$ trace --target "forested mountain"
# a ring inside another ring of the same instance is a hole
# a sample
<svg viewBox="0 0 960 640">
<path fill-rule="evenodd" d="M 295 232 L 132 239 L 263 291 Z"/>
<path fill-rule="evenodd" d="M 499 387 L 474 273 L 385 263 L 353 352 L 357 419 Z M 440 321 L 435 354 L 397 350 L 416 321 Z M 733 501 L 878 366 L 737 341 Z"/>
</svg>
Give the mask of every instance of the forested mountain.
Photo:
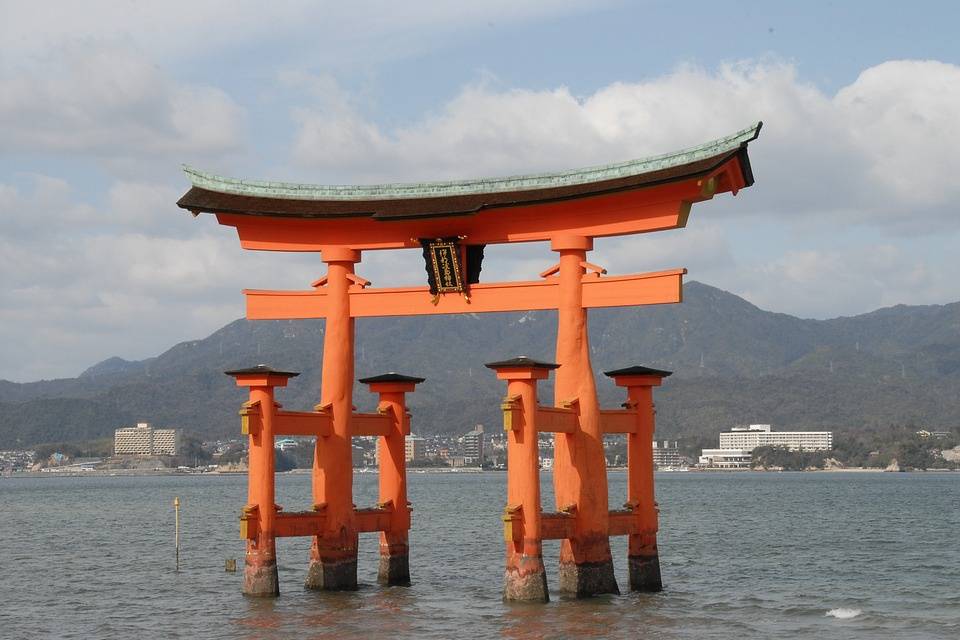
<svg viewBox="0 0 960 640">
<path fill-rule="evenodd" d="M 657 393 L 659 435 L 666 437 L 712 434 L 742 422 L 771 422 L 779 429 L 817 427 L 838 429 L 899 423 L 944 427 L 960 424 L 960 303 L 926 306 L 896 306 L 857 316 L 818 321 L 763 311 L 735 295 L 695 282 L 686 284 L 684 304 L 654 307 L 593 310 L 590 317 L 593 362 L 603 404 L 613 407 L 623 401 L 622 393 L 600 372 L 637 363 L 675 371 Z M 205 438 L 239 433 L 237 410 L 245 396 L 222 371 L 262 363 L 303 373 L 277 396 L 287 409 L 308 409 L 317 403 L 323 338 L 323 321 L 236 321 L 201 340 L 181 343 L 155 358 L 133 362 L 114 357 L 91 367 L 77 378 L 25 383 L 0 382 L 0 448 L 23 447 L 40 442 L 87 439 L 111 434 L 115 428 L 139 421 L 182 428 Z M 553 357 L 556 322 L 553 312 L 368 319 L 357 320 L 357 377 L 394 371 L 427 377 L 410 400 L 416 433 L 467 431 L 474 423 L 499 426 L 499 401 L 505 390 L 483 363 L 522 354 L 550 361 Z M 376 400 L 359 384 L 354 402 L 361 409 L 370 409 Z M 543 385 L 545 402 L 553 396 L 549 385 Z"/>
</svg>

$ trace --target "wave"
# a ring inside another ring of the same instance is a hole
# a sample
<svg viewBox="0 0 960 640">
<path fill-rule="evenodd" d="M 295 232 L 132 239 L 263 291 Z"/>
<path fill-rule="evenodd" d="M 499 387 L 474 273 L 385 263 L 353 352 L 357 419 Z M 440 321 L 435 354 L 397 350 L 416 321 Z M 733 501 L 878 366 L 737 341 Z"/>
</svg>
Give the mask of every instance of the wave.
<svg viewBox="0 0 960 640">
<path fill-rule="evenodd" d="M 863 612 L 860 609 L 850 608 L 836 608 L 828 611 L 825 616 L 843 620 L 855 618 Z"/>
</svg>

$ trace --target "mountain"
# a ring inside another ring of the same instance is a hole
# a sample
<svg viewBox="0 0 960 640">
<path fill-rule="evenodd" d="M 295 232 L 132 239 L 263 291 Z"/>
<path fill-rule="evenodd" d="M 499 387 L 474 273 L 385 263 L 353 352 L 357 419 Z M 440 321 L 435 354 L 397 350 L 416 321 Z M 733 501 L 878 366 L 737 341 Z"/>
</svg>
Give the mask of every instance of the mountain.
<svg viewBox="0 0 960 640">
<path fill-rule="evenodd" d="M 615 407 L 624 396 L 601 372 L 635 363 L 675 371 L 657 392 L 658 434 L 664 437 L 712 435 L 737 423 L 770 422 L 780 429 L 821 427 L 836 430 L 903 423 L 942 427 L 960 424 L 960 304 L 891 307 L 858 316 L 812 321 L 763 310 L 730 293 L 693 281 L 684 286 L 685 303 L 652 307 L 593 310 L 590 315 L 592 357 L 603 405 Z M 0 381 L 0 448 L 23 447 L 42 442 L 110 436 L 115 428 L 139 421 L 178 427 L 208 438 L 238 434 L 237 409 L 246 397 L 222 371 L 261 363 L 302 372 L 277 398 L 288 410 L 310 409 L 318 400 L 324 321 L 256 321 L 236 320 L 202 340 L 180 343 L 157 357 L 133 362 L 114 357 L 92 366 L 77 378 L 23 383 Z M 483 363 L 520 354 L 552 360 L 557 320 L 552 312 L 362 319 L 357 321 L 357 377 L 397 371 L 428 378 L 409 399 L 416 432 L 462 432 L 479 422 L 496 429 L 503 386 Z M 374 397 L 358 384 L 354 402 L 362 411 L 374 407 Z M 541 395 L 546 404 L 552 397 L 551 385 L 545 384 Z"/>
</svg>

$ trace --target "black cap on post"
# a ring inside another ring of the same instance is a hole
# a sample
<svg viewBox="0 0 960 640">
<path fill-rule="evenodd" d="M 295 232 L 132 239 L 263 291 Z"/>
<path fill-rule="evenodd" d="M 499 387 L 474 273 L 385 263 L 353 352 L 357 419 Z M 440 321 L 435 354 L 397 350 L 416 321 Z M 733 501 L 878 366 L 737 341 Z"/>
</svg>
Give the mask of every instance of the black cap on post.
<svg viewBox="0 0 960 640">
<path fill-rule="evenodd" d="M 551 370 L 559 368 L 559 364 L 544 362 L 535 360 L 526 356 L 518 356 L 511 359 L 484 364 L 485 367 L 496 370 L 503 369 L 512 369 L 510 368 L 523 369 L 530 368 Z"/>
<path fill-rule="evenodd" d="M 425 378 L 404 375 L 393 372 L 388 372 L 388 373 L 359 379 L 359 382 L 363 384 L 386 383 L 396 382 L 401 383 L 409 383 L 418 384 L 424 382 Z"/>
<path fill-rule="evenodd" d="M 233 377 L 257 375 L 275 376 L 289 378 L 300 376 L 299 372 L 292 372 L 276 370 L 264 364 L 260 364 L 253 367 L 227 371 L 224 372 L 225 374 Z"/>
<path fill-rule="evenodd" d="M 633 376 L 652 376 L 662 378 L 672 375 L 671 371 L 662 370 L 636 365 L 624 368 L 603 372 L 607 377 Z"/>
</svg>

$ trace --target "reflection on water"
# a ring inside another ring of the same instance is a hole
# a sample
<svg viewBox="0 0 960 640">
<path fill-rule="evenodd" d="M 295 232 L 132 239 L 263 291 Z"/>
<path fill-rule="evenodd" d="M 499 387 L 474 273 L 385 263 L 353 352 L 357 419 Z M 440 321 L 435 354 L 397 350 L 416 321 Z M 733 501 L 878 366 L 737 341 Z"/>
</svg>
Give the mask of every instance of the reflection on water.
<svg viewBox="0 0 960 640">
<path fill-rule="evenodd" d="M 504 474 L 410 474 L 410 495 L 415 507 L 411 544 L 412 587 L 377 586 L 377 536 L 363 534 L 358 562 L 360 589 L 352 593 L 311 592 L 303 588 L 309 545 L 307 538 L 278 541 L 281 593 L 278 599 L 243 598 L 239 593 L 242 573 L 224 573 L 224 558 L 243 558 L 236 517 L 245 495 L 245 477 L 42 478 L 0 479 L 0 534 L 11 543 L 0 560 L 4 586 L 0 620 L 2 637 L 115 638 L 337 638 L 389 636 L 399 638 L 501 637 L 506 638 L 787 638 L 960 637 L 960 507 L 960 474 L 719 474 L 670 474 L 657 476 L 662 513 L 660 545 L 666 591 L 660 594 L 628 594 L 584 600 L 565 599 L 556 592 L 557 541 L 544 545 L 552 601 L 545 605 L 504 604 L 501 600 L 503 557 L 500 515 L 505 494 Z M 289 510 L 304 508 L 310 495 L 308 475 L 283 475 L 278 479 L 278 501 Z M 174 573 L 172 496 L 182 501 L 181 573 Z M 376 476 L 356 476 L 356 504 L 375 502 Z M 625 539 L 612 540 L 618 582 L 626 587 Z M 612 497 L 624 492 L 624 474 L 610 473 Z M 550 505 L 550 476 L 543 475 L 544 505 Z M 856 610 L 856 616 L 832 613 Z"/>
</svg>

